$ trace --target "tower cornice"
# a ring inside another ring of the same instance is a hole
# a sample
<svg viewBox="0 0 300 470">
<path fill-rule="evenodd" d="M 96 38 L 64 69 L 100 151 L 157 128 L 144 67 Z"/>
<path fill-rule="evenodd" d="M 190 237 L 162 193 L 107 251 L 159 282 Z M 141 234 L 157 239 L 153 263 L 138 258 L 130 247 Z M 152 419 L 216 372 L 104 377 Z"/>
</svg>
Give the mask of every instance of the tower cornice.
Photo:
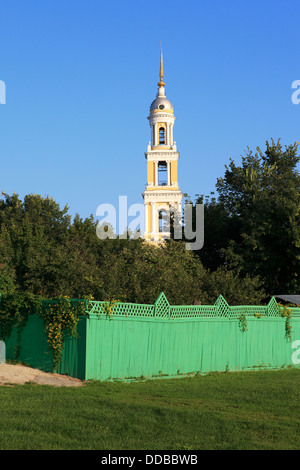
<svg viewBox="0 0 300 470">
<path fill-rule="evenodd" d="M 148 202 L 155 202 L 159 201 L 166 202 L 170 201 L 174 202 L 177 201 L 182 200 L 182 194 L 179 190 L 153 191 L 148 191 L 146 190 L 142 195 L 145 201 Z"/>
<path fill-rule="evenodd" d="M 156 123 L 161 122 L 167 122 L 173 124 L 176 118 L 174 114 L 172 113 L 168 113 L 157 112 L 157 113 L 148 115 L 148 118 L 150 126 Z"/>
<path fill-rule="evenodd" d="M 145 158 L 149 161 L 156 162 L 154 161 L 167 160 L 165 159 L 175 161 L 179 159 L 179 152 L 163 151 L 151 151 L 145 153 Z"/>
</svg>

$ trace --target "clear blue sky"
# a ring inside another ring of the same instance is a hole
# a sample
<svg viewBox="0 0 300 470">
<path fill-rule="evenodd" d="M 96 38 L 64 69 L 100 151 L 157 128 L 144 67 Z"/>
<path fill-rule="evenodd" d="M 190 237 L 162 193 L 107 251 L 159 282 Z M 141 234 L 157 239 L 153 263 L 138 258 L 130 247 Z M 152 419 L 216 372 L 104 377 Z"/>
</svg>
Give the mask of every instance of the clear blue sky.
<svg viewBox="0 0 300 470">
<path fill-rule="evenodd" d="M 0 191 L 19 194 L 22 199 L 28 192 L 51 196 L 62 206 L 69 203 L 71 216 L 77 213 L 84 218 L 95 213 L 98 205 L 104 203 L 117 204 L 119 195 L 127 195 L 129 204 L 141 203 L 146 181 L 146 161 L 144 155 L 151 135 L 148 120 L 149 106 L 156 95 L 159 70 L 160 39 L 163 43 L 165 92 L 173 104 L 176 117 L 174 136 L 180 153 L 179 168 L 179 188 L 187 194 L 208 194 L 214 190 L 217 177 L 222 176 L 230 157 L 239 162 L 247 146 L 254 150 L 258 145 L 264 150 L 266 140 L 281 138 L 284 146 L 300 140 L 300 105 L 291 104 L 292 82 L 300 79 L 300 4 L 299 0 L 185 0 L 125 0 L 0 0 L 0 79 L 6 83 L 6 105 L 0 105 L 0 150 L 1 178 Z"/>
</svg>

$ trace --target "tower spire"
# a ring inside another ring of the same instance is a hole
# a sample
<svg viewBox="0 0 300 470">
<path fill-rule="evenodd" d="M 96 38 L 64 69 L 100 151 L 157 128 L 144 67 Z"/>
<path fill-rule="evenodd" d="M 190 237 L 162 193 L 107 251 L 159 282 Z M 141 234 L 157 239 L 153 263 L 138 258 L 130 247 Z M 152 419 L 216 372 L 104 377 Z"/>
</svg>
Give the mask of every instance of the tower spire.
<svg viewBox="0 0 300 470">
<path fill-rule="evenodd" d="M 161 42 L 161 46 L 160 61 L 160 80 L 158 84 L 158 85 L 160 88 L 165 86 L 165 83 L 163 81 L 163 59 L 162 48 L 162 44 Z"/>
</svg>

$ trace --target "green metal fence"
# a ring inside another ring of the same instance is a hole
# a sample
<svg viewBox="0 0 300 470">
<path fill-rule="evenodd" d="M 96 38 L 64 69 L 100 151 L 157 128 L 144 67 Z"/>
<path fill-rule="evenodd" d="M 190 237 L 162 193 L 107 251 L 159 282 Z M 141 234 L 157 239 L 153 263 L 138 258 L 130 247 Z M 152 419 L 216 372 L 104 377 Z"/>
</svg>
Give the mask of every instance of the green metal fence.
<svg viewBox="0 0 300 470">
<path fill-rule="evenodd" d="M 107 302 L 87 301 L 86 315 L 80 317 L 78 325 L 78 339 L 66 335 L 62 361 L 57 372 L 86 380 L 123 380 L 142 377 L 170 377 L 214 371 L 240 370 L 294 366 L 292 358 L 294 351 L 295 340 L 300 340 L 300 308 L 292 308 L 289 321 L 292 328 L 291 338 L 287 338 L 286 331 L 287 319 L 281 316 L 279 307 L 274 297 L 267 306 L 230 306 L 221 295 L 213 305 L 171 306 L 163 292 L 153 305 L 117 302 L 109 311 Z M 19 340 L 20 360 L 34 367 L 51 372 L 52 365 L 42 319 L 37 315 L 30 315 L 20 337 L 14 330 L 6 342 L 6 357 L 13 359 L 15 348 Z"/>
<path fill-rule="evenodd" d="M 154 305 L 117 302 L 112 308 L 112 312 L 113 316 L 140 317 L 151 318 L 149 317 L 174 319 L 187 318 L 204 318 L 223 317 L 234 318 L 238 317 L 242 314 L 249 316 L 261 315 L 267 317 L 278 316 L 280 312 L 280 307 L 273 296 L 267 306 L 254 306 L 250 305 L 242 306 L 230 306 L 221 294 L 213 305 L 205 305 L 171 306 L 168 301 L 164 293 L 161 293 L 156 301 Z M 105 308 L 109 303 L 101 301 L 89 301 L 87 305 L 87 314 L 96 314 L 100 316 L 107 315 L 107 309 Z M 300 316 L 300 308 L 291 308 L 293 316 Z"/>
</svg>

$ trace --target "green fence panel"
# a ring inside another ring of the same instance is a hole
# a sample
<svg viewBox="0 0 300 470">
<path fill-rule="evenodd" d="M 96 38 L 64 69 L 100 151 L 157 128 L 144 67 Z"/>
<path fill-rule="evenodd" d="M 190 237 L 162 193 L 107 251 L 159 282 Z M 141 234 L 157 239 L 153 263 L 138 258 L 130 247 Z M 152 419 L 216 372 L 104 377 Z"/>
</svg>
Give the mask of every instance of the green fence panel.
<svg viewBox="0 0 300 470">
<path fill-rule="evenodd" d="M 81 316 L 77 325 L 77 336 L 78 337 L 74 338 L 70 335 L 66 334 L 64 340 L 64 344 L 62 360 L 57 371 L 58 373 L 67 375 L 84 380 L 86 376 L 85 368 L 86 366 L 86 333 L 87 317 Z"/>
<path fill-rule="evenodd" d="M 19 335 L 17 328 L 13 328 L 10 337 L 5 339 L 6 351 L 6 359 L 14 360 L 16 359 L 22 363 L 47 372 L 53 372 L 53 364 L 52 355 L 48 348 L 48 344 L 42 319 L 37 315 L 33 314 L 28 317 L 26 324 Z M 82 316 L 79 320 L 77 328 L 78 332 L 78 338 L 73 338 L 66 333 L 65 337 L 62 360 L 57 371 L 59 373 L 82 379 L 85 379 L 85 340 L 86 318 Z"/>
<path fill-rule="evenodd" d="M 206 373 L 211 371 L 242 370 L 261 368 L 277 368 L 292 365 L 293 341 L 300 340 L 300 308 L 291 308 L 292 341 L 286 339 L 286 319 L 281 317 L 277 303 L 272 298 L 268 306 L 229 306 L 223 297 L 219 296 L 214 305 L 171 306 L 163 292 L 153 305 L 148 305 L 118 302 L 112 309 L 112 314 L 108 315 L 105 302 L 91 301 L 87 303 L 86 315 L 80 317 L 77 328 L 78 338 L 73 338 L 66 333 L 62 360 L 57 372 L 86 380 L 122 380 L 141 377 L 171 377 L 194 373 Z M 42 319 L 37 315 L 29 315 L 25 326 L 19 336 L 17 328 L 13 328 L 11 335 L 6 340 L 6 359 L 14 359 L 17 347 L 19 360 L 31 366 L 51 373 L 53 363 L 46 336 Z M 241 314 L 246 322 L 247 330 L 242 332 L 241 323 Z"/>
<path fill-rule="evenodd" d="M 28 317 L 26 324 L 19 335 L 17 328 L 13 328 L 10 337 L 5 339 L 6 349 L 6 358 L 13 360 L 17 357 L 21 362 L 35 368 L 43 370 L 47 372 L 52 372 L 53 363 L 51 354 L 48 351 L 48 344 L 42 319 L 37 315 L 33 314 Z"/>
<path fill-rule="evenodd" d="M 216 371 L 254 369 L 260 367 L 271 368 L 292 365 L 292 343 L 285 338 L 285 318 L 248 318 L 248 331 L 241 331 L 238 319 L 224 317 L 218 318 L 204 318 L 179 320 L 128 318 L 115 317 L 112 321 L 104 317 L 91 316 L 87 322 L 86 359 L 86 379 L 95 379 L 102 380 L 117 379 L 122 380 L 135 377 L 175 376 L 179 374 L 198 373 L 205 373 L 211 371 Z M 293 338 L 300 339 L 300 318 L 292 320 Z"/>
<path fill-rule="evenodd" d="M 298 308 L 299 307 L 295 307 L 291 308 L 293 318 L 295 316 L 299 316 L 300 318 L 300 307 Z"/>
</svg>

